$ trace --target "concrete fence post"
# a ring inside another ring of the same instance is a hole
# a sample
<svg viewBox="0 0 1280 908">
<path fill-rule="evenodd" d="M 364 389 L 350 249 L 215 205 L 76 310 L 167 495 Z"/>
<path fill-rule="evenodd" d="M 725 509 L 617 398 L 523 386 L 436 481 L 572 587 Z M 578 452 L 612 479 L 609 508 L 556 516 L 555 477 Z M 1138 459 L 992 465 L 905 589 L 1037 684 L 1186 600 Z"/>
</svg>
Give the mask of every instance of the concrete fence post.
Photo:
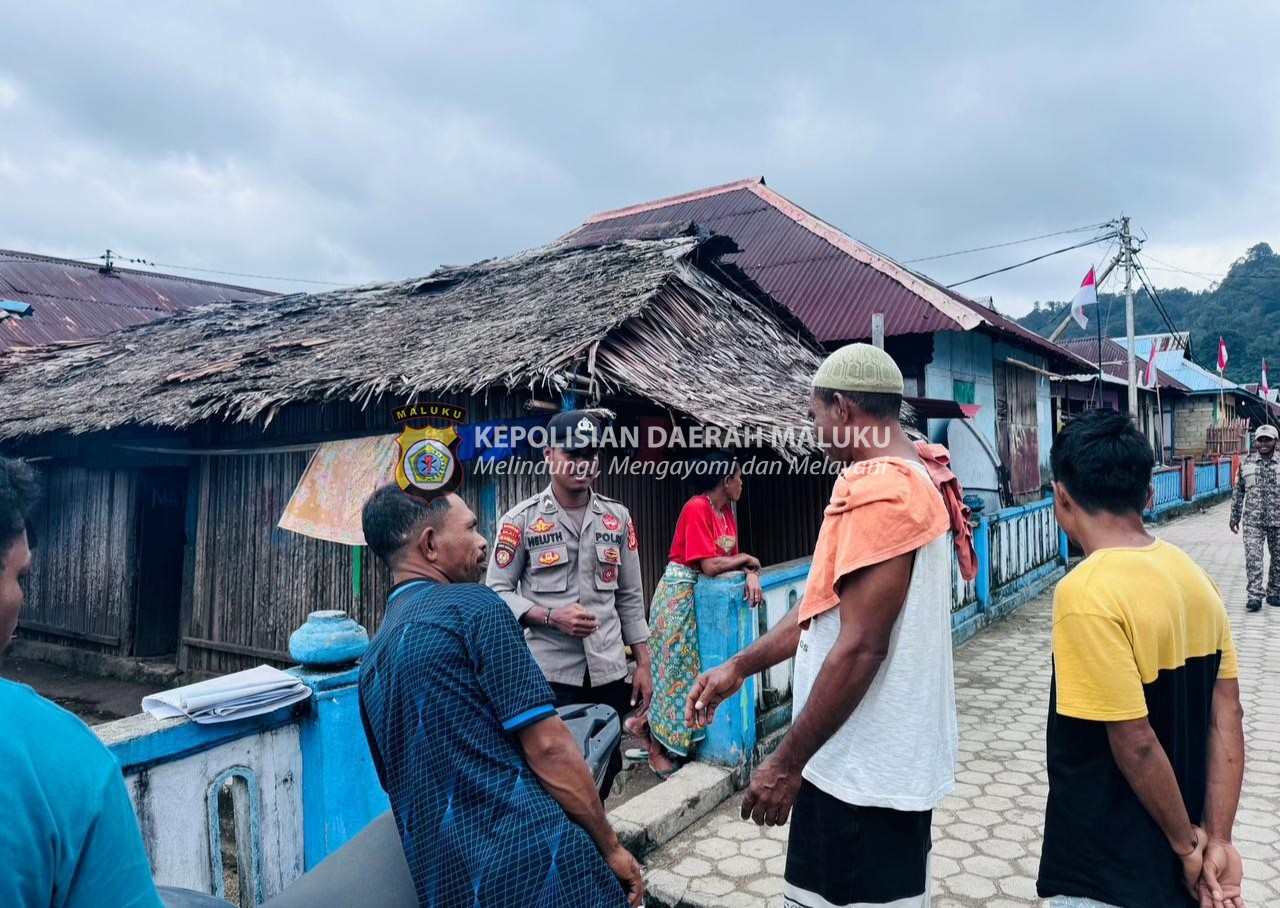
<svg viewBox="0 0 1280 908">
<path fill-rule="evenodd" d="M 389 802 L 380 785 L 365 737 L 359 711 L 357 661 L 369 647 L 366 629 L 339 611 L 313 612 L 289 640 L 290 654 L 302 664 L 290 671 L 311 688 L 313 695 L 304 702 L 308 708 L 301 721 L 303 829 L 305 869 L 310 869 L 363 829 L 369 822 L 389 808 Z"/>
<path fill-rule="evenodd" d="M 975 588 L 980 610 L 987 611 L 991 604 L 992 569 L 991 560 L 991 527 L 990 518 L 985 515 L 978 515 L 978 525 L 974 528 L 974 545 L 978 563 L 978 571 L 975 580 Z"/>
<path fill-rule="evenodd" d="M 743 573 L 731 572 L 715 577 L 701 577 L 695 585 L 694 599 L 702 671 L 722 664 L 754 641 L 758 616 L 746 603 Z M 745 681 L 739 692 L 719 706 L 714 720 L 698 750 L 698 759 L 732 768 L 744 768 L 752 758 L 756 745 L 756 679 L 753 675 Z"/>
</svg>

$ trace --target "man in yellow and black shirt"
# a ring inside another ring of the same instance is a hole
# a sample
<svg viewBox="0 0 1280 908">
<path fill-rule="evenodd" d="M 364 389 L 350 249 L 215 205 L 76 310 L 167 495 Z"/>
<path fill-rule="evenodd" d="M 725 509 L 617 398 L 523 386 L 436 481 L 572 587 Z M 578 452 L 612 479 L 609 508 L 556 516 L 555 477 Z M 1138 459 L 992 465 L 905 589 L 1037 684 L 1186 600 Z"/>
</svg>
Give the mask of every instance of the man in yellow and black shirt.
<svg viewBox="0 0 1280 908">
<path fill-rule="evenodd" d="M 1243 734 L 1235 655 L 1224 605 L 1215 583 L 1181 549 L 1148 535 L 1141 521 L 1154 460 L 1150 446 L 1125 415 L 1100 410 L 1084 413 L 1061 430 L 1051 450 L 1057 521 L 1087 556 L 1056 588 L 1053 621 L 1054 682 L 1051 691 L 1047 751 L 1050 787 L 1038 889 L 1053 905 L 1182 908 L 1197 905 L 1200 889 L 1237 898 L 1242 871 L 1230 839 L 1243 773 Z"/>
</svg>

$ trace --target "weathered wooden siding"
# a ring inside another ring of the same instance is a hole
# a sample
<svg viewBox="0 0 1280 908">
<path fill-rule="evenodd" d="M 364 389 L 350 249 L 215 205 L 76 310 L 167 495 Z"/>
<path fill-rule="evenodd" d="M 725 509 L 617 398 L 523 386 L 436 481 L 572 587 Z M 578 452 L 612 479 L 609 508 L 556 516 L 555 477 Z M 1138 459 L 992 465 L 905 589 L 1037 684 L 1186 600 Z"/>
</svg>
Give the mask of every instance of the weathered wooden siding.
<svg viewBox="0 0 1280 908">
<path fill-rule="evenodd" d="M 354 552 L 348 547 L 282 531 L 275 525 L 310 456 L 303 453 L 200 457 L 197 471 L 198 513 L 192 581 L 190 622 L 184 630 L 184 668 L 226 673 L 266 661 L 288 663 L 287 639 L 311 610 L 343 609 L 374 633 L 381 624 L 390 575 L 367 550 L 363 552 L 359 595 L 353 590 Z M 829 492 L 830 478 L 782 475 L 750 479 L 739 512 L 744 548 L 770 564 L 810 554 Z M 675 521 L 690 491 L 681 480 L 614 474 L 606 470 L 598 482 L 599 491 L 624 502 L 633 513 L 639 540 L 645 598 L 648 602 L 665 565 Z M 473 478 L 463 485 L 462 496 L 479 515 L 491 541 L 501 513 L 541 488 L 545 479 L 520 473 Z"/>
<path fill-rule="evenodd" d="M 36 550 L 31 571 L 26 580 L 26 599 L 20 623 L 22 637 L 67 643 L 106 653 L 126 654 L 129 650 L 132 627 L 134 516 L 136 470 L 121 468 L 89 468 L 63 465 L 40 470 L 45 488 L 44 500 L 35 518 L 33 532 Z"/>
</svg>

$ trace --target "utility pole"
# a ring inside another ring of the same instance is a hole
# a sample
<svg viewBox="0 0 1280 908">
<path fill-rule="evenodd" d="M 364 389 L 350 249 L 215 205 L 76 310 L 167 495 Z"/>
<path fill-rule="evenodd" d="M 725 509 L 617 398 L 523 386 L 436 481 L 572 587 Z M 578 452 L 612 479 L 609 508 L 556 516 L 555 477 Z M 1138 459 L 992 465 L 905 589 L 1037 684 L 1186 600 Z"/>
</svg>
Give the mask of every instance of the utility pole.
<svg viewBox="0 0 1280 908">
<path fill-rule="evenodd" d="M 1135 250 L 1130 230 L 1130 218 L 1123 215 L 1120 219 L 1120 244 L 1125 270 L 1125 293 L 1126 315 L 1128 383 L 1128 406 L 1131 419 L 1138 423 L 1138 401 L 1133 298 L 1132 280 L 1133 274 L 1133 257 Z"/>
</svg>

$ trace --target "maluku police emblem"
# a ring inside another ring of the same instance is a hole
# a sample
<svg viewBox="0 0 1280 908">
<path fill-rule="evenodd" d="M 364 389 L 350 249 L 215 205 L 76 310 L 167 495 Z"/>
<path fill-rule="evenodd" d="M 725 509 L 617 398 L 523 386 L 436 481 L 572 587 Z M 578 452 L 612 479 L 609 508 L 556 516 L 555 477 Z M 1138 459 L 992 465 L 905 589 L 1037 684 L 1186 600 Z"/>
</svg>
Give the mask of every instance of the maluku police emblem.
<svg viewBox="0 0 1280 908">
<path fill-rule="evenodd" d="M 396 480 L 403 490 L 429 501 L 456 491 L 463 481 L 463 467 L 458 452 L 460 438 L 454 426 L 416 428 L 405 426 L 397 440 L 401 451 L 396 468 Z"/>
</svg>

